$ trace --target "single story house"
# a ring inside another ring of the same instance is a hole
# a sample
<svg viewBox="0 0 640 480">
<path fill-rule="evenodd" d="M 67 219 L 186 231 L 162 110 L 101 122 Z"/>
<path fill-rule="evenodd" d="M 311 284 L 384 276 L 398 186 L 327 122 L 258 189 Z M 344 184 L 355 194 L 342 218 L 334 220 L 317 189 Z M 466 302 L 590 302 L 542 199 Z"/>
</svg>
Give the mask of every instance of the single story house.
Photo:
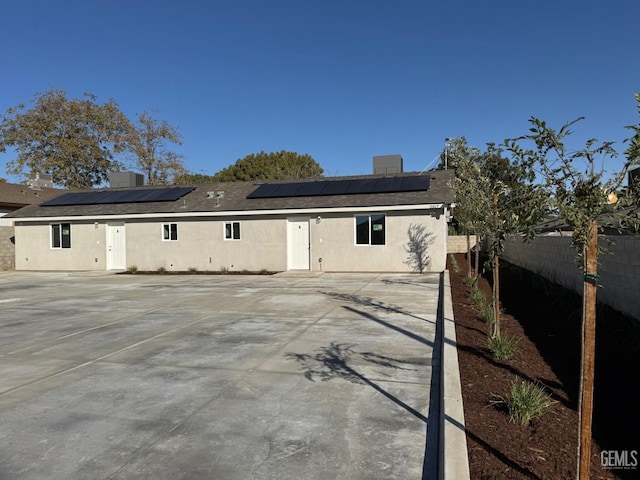
<svg viewBox="0 0 640 480">
<path fill-rule="evenodd" d="M 447 245 L 447 226 L 454 198 L 452 187 L 453 171 L 438 170 L 419 173 L 406 173 L 282 181 L 217 183 L 208 185 L 103 189 L 65 193 L 51 200 L 23 208 L 8 215 L 15 223 L 15 269 L 20 270 L 124 270 L 135 266 L 139 270 L 185 271 L 189 270 L 274 271 L 299 270 L 343 272 L 364 272 L 369 271 L 412 272 L 409 250 L 418 239 L 425 254 L 424 271 L 441 271 L 445 269 Z M 411 231 L 424 234 L 412 237 Z"/>
</svg>

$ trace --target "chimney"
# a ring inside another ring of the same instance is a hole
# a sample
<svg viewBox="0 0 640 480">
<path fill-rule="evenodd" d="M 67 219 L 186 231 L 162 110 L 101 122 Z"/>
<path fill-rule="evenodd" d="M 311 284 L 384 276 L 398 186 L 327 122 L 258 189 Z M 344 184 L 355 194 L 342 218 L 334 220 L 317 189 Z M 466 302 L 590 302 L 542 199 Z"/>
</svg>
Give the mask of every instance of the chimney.
<svg viewBox="0 0 640 480">
<path fill-rule="evenodd" d="M 373 156 L 373 174 L 390 174 L 403 173 L 403 160 L 401 155 L 395 153 L 395 155 Z"/>
<path fill-rule="evenodd" d="M 110 188 L 124 188 L 137 187 L 144 186 L 144 175 L 137 173 L 128 171 L 126 172 L 111 172 L 109 176 Z"/>
</svg>

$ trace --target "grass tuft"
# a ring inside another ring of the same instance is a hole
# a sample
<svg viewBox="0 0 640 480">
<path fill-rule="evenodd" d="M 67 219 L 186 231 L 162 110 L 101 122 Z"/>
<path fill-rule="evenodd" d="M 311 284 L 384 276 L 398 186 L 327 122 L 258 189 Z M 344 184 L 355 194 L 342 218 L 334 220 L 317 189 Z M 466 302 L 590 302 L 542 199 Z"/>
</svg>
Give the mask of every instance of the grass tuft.
<svg viewBox="0 0 640 480">
<path fill-rule="evenodd" d="M 132 265 L 128 267 L 127 270 L 129 272 L 132 274 L 134 274 L 138 271 L 138 267 L 136 265 Z"/>
<path fill-rule="evenodd" d="M 476 286 L 472 285 L 469 291 L 469 297 L 472 302 L 477 306 L 482 306 L 486 305 L 487 301 L 486 302 L 486 297 L 483 291 Z"/>
<path fill-rule="evenodd" d="M 493 304 L 488 303 L 490 304 L 486 304 L 482 305 L 480 311 L 479 316 L 482 321 L 490 325 L 494 323 L 494 311 Z"/>
<path fill-rule="evenodd" d="M 518 351 L 518 347 L 519 339 L 505 335 L 498 335 L 494 337 L 489 337 L 488 342 L 488 347 L 495 359 L 500 360 L 509 360 L 515 356 Z"/>
<path fill-rule="evenodd" d="M 544 415 L 550 408 L 553 404 L 557 403 L 549 397 L 542 385 L 526 381 L 519 381 L 517 379 L 510 385 L 510 392 L 508 396 L 493 395 L 490 401 L 490 404 L 506 408 L 511 423 L 519 423 L 524 426 L 528 426 L 531 421 Z"/>
</svg>

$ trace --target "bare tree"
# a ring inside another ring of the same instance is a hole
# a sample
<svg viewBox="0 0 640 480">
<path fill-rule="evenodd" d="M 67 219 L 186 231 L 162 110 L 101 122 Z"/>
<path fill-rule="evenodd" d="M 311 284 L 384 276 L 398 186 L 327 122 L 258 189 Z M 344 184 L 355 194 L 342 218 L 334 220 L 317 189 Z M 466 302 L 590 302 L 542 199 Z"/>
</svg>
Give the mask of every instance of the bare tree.
<svg viewBox="0 0 640 480">
<path fill-rule="evenodd" d="M 182 145 L 182 140 L 177 130 L 165 121 L 158 120 L 146 111 L 138 115 L 138 122 L 131 131 L 128 148 L 136 157 L 137 166 L 144 174 L 148 185 L 164 185 L 173 183 L 174 179 L 183 176 L 186 172 L 181 155 L 168 149 L 167 144 Z"/>
</svg>

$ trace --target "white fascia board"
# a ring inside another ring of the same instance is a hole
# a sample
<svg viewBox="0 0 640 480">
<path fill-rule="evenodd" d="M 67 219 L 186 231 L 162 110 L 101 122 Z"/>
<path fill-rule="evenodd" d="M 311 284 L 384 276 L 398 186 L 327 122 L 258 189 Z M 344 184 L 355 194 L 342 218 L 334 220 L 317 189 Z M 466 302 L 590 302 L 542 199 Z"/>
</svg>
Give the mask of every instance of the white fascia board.
<svg viewBox="0 0 640 480">
<path fill-rule="evenodd" d="M 293 209 L 265 210 L 221 211 L 155 213 L 141 214 L 131 214 L 84 216 L 80 215 L 72 216 L 35 217 L 15 218 L 14 222 L 35 222 L 68 221 L 78 220 L 93 221 L 156 219 L 220 217 L 261 216 L 284 215 L 294 216 L 307 214 L 312 215 L 335 213 L 378 212 L 422 210 L 437 209 L 446 207 L 446 203 L 437 203 L 433 204 L 422 204 L 402 205 L 355 207 L 321 208 Z"/>
</svg>

